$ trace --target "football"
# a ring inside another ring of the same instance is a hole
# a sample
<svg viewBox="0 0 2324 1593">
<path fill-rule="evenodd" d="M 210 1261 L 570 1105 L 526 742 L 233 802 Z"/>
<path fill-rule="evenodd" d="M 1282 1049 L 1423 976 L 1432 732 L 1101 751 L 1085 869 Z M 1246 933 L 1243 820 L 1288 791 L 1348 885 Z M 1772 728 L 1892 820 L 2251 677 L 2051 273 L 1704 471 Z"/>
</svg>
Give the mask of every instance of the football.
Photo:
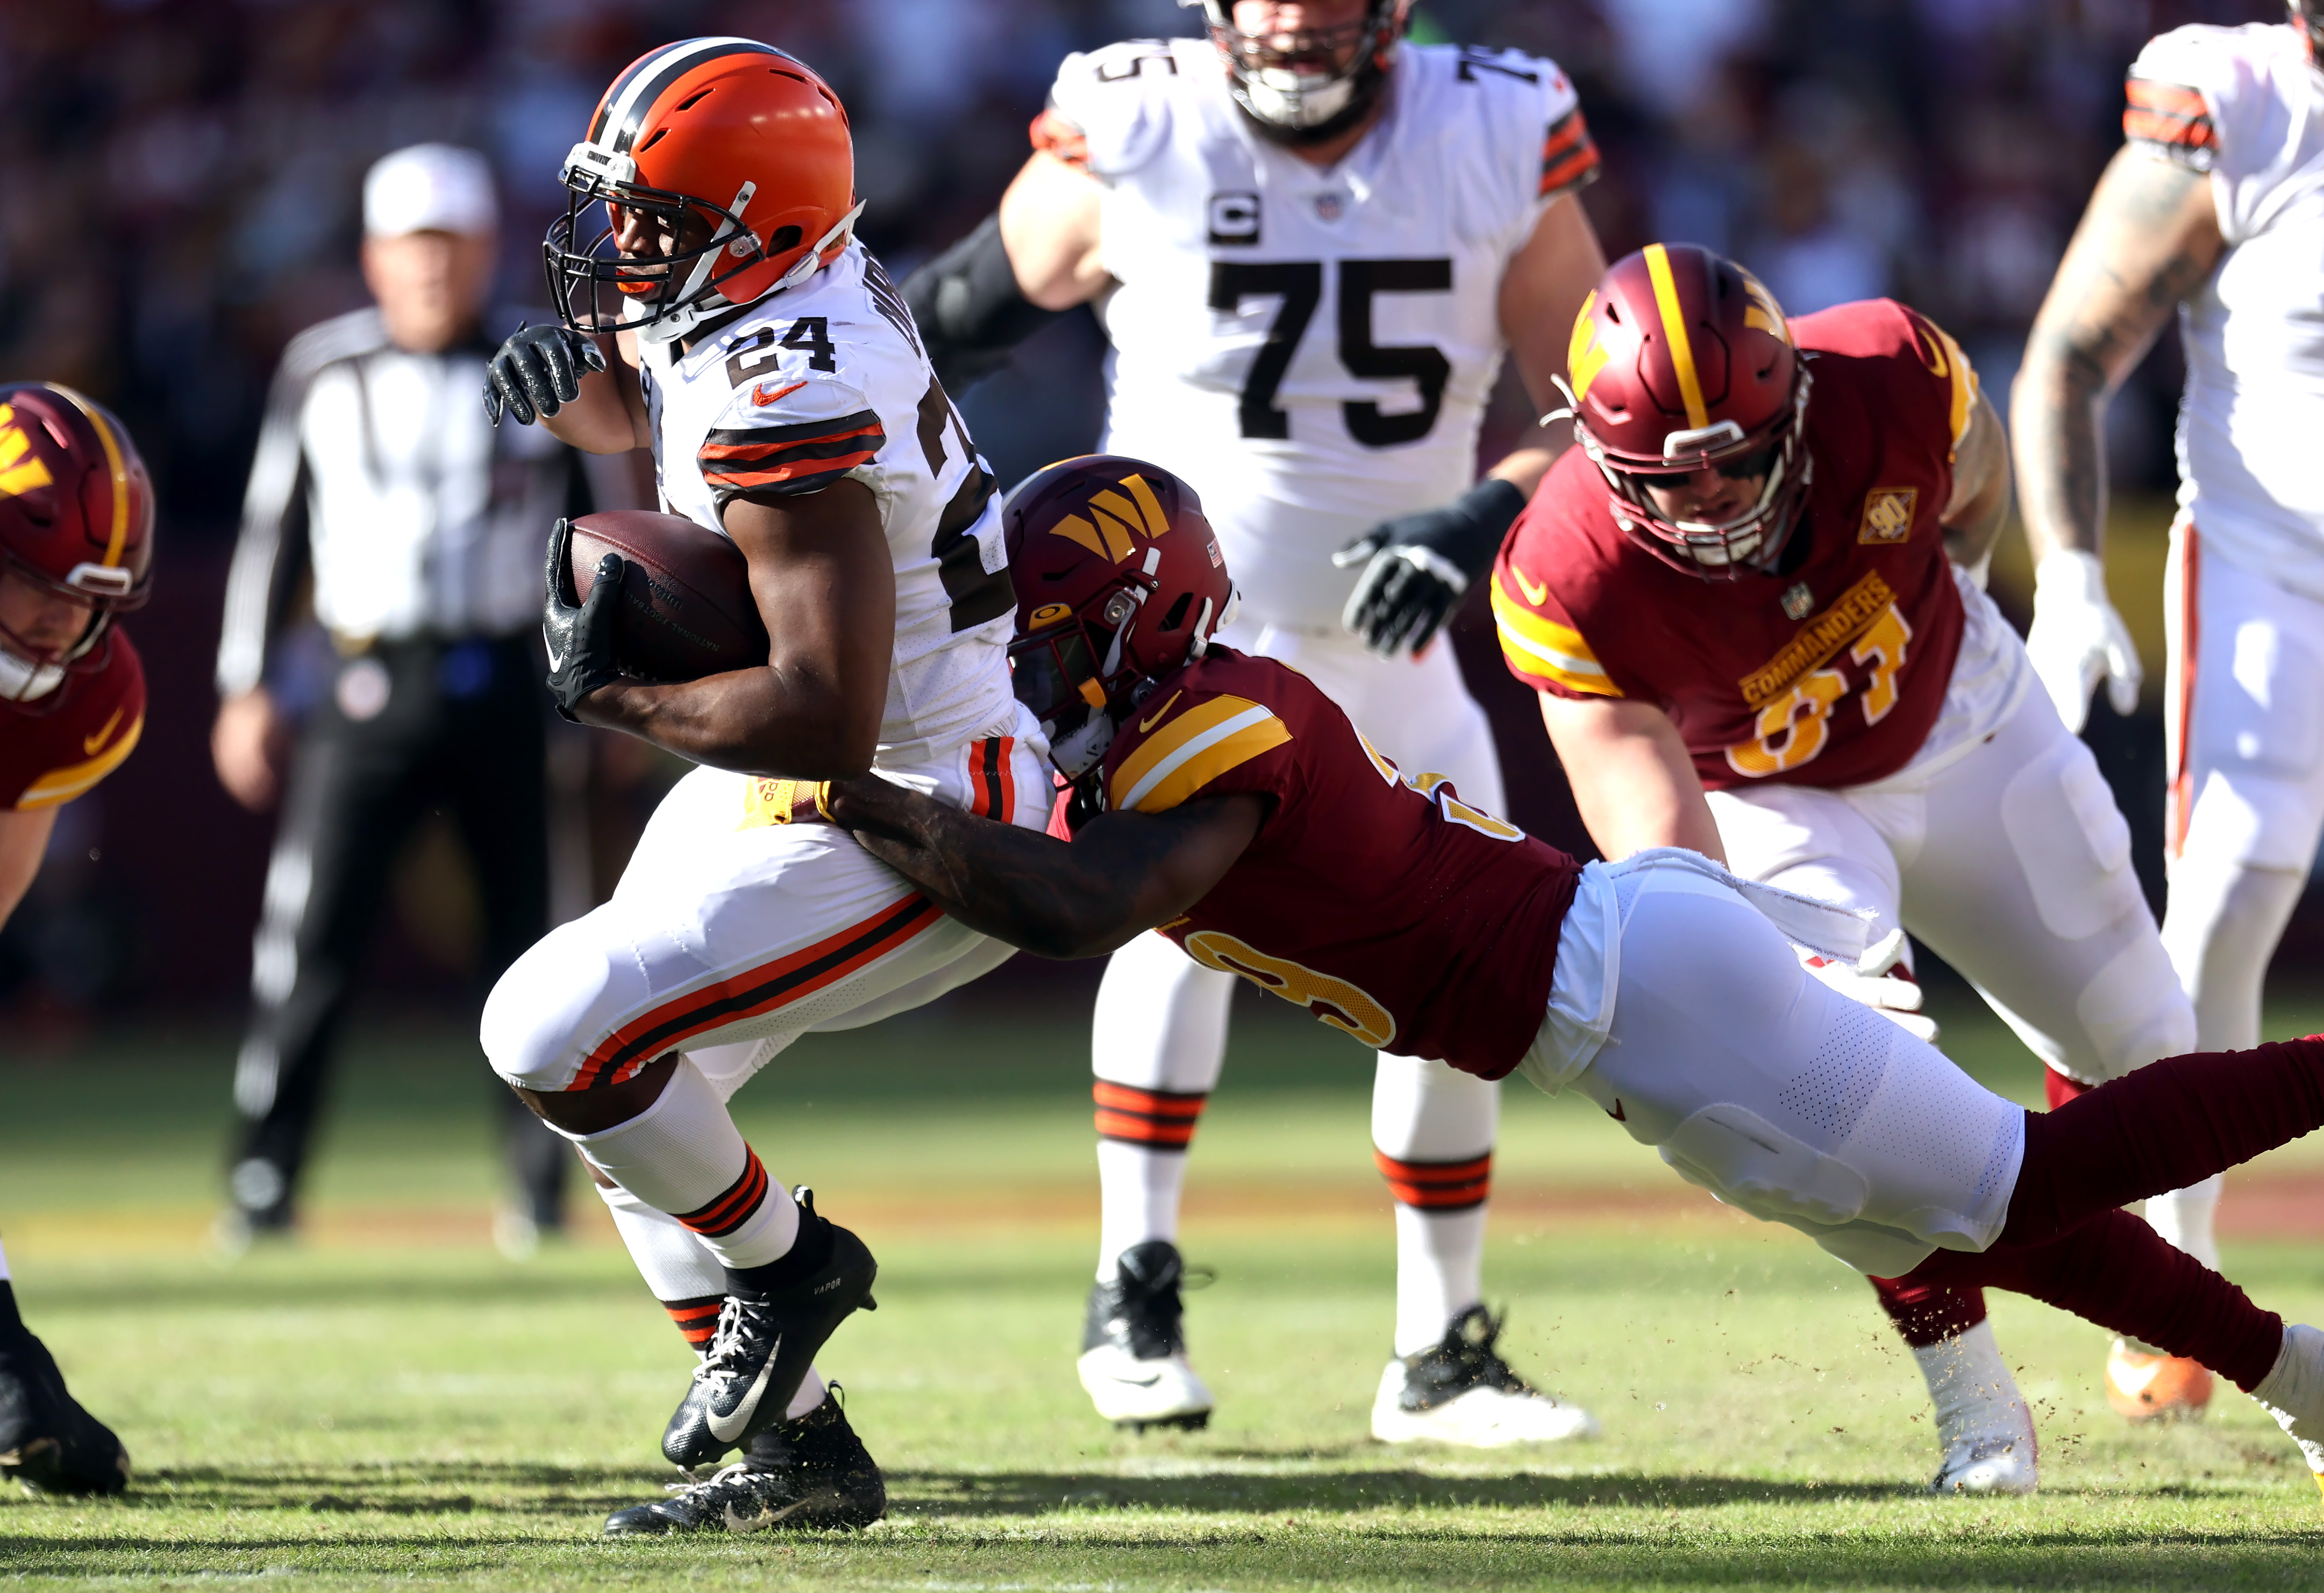
<svg viewBox="0 0 2324 1593">
<path fill-rule="evenodd" d="M 573 520 L 566 576 L 576 602 L 586 600 L 604 554 L 615 552 L 626 562 L 613 636 L 615 661 L 625 675 L 647 681 L 677 682 L 764 664 L 769 657 L 769 639 L 751 592 L 745 558 L 727 538 L 683 517 L 639 510 L 593 513 Z"/>
</svg>

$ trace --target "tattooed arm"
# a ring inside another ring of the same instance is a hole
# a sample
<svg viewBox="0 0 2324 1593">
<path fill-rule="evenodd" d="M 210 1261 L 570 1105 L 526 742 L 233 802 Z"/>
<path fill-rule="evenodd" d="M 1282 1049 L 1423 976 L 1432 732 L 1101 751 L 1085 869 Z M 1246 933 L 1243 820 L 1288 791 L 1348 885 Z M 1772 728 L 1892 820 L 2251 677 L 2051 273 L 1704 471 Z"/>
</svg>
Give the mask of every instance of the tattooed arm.
<svg viewBox="0 0 2324 1593">
<path fill-rule="evenodd" d="M 1210 892 L 1250 843 L 1267 811 L 1263 798 L 1247 793 L 1200 798 L 1159 814 L 1115 811 L 1084 824 L 1070 844 L 1019 826 L 977 817 L 872 776 L 833 783 L 826 796 L 830 817 L 953 916 L 971 928 L 1049 958 L 1080 958 L 1109 953 L 1141 932 L 1176 918 Z"/>
<path fill-rule="evenodd" d="M 2208 176 L 2127 145 L 2112 161 L 2092 196 L 2030 334 L 2025 357 L 2014 386 L 2012 424 L 2023 520 L 2035 563 L 2055 550 L 2101 552 L 2107 474 L 2100 420 L 2107 403 L 2171 318 L 2177 305 L 2205 281 L 2225 251 Z"/>
</svg>

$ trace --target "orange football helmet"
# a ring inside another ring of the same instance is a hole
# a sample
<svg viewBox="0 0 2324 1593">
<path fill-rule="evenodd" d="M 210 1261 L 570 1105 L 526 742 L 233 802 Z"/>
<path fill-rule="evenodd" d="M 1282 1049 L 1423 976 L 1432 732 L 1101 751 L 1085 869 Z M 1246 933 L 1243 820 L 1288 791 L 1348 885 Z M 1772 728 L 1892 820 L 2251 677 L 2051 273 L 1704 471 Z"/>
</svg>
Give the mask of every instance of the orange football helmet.
<svg viewBox="0 0 2324 1593">
<path fill-rule="evenodd" d="M 99 648 L 115 613 L 142 606 L 150 592 L 156 501 L 146 468 L 124 427 L 109 411 L 69 388 L 47 382 L 0 383 L 0 564 L 19 580 L 72 599 L 95 611 L 81 634 L 62 648 L 36 646 L 0 623 L 0 700 L 25 702 L 51 694 L 70 670 L 98 668 L 105 657 Z"/>
<path fill-rule="evenodd" d="M 679 41 L 647 52 L 615 78 L 559 173 L 570 194 L 567 214 L 550 226 L 543 250 L 551 298 L 567 325 L 588 332 L 622 327 L 656 344 L 686 335 L 705 318 L 802 281 L 844 250 L 862 205 L 854 197 L 852 141 L 846 112 L 835 94 L 813 70 L 779 49 L 742 38 L 711 37 Z M 662 244 L 653 255 L 624 255 L 616 244 L 625 212 L 641 213 Z M 606 226 L 583 244 L 583 216 L 595 204 L 605 205 Z M 599 290 L 613 288 L 618 312 L 604 314 Z"/>
</svg>

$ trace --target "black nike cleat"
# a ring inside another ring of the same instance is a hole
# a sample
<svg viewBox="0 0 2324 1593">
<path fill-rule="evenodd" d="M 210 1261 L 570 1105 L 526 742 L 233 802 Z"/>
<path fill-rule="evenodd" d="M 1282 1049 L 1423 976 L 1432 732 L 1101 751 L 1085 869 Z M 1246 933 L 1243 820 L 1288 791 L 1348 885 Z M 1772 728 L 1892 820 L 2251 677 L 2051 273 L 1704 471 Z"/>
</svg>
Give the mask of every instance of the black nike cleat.
<svg viewBox="0 0 2324 1593">
<path fill-rule="evenodd" d="M 705 1481 L 670 1486 L 669 1498 L 617 1511 L 607 1518 L 604 1533 L 611 1537 L 726 1531 L 855 1529 L 866 1526 L 884 1516 L 886 1500 L 883 1476 L 844 1416 L 835 1384 L 820 1406 L 800 1418 L 773 1423 L 751 1441 L 741 1462 L 724 1468 Z"/>
<path fill-rule="evenodd" d="M 781 1418 L 819 1350 L 845 1316 L 859 1309 L 877 1309 L 871 1293 L 878 1265 L 858 1235 L 816 1216 L 810 1190 L 800 1189 L 800 1244 L 812 1243 L 817 1228 L 828 1235 L 828 1253 L 818 1266 L 797 1281 L 759 1295 L 745 1294 L 730 1291 L 709 1349 L 694 1373 L 690 1387 L 666 1428 L 661 1450 L 670 1463 L 691 1471 L 748 1442 Z"/>
<path fill-rule="evenodd" d="M 1118 1257 L 1116 1279 L 1093 1285 L 1089 1299 L 1083 1352 L 1076 1366 L 1080 1380 L 1102 1418 L 1136 1430 L 1159 1425 L 1195 1429 L 1206 1427 L 1213 1406 L 1212 1395 L 1188 1362 L 1183 1340 L 1181 1288 L 1186 1270 L 1174 1244 L 1156 1238 L 1130 1248 Z"/>
<path fill-rule="evenodd" d="M 76 1496 L 120 1494 L 126 1487 L 130 1468 L 128 1454 L 117 1437 L 74 1400 L 46 1347 L 28 1331 L 0 1336 L 0 1476 L 13 1477 L 32 1492 Z"/>
<path fill-rule="evenodd" d="M 1451 1322 L 1441 1342 L 1409 1357 L 1390 1360 L 1385 1368 L 1372 1413 L 1372 1436 L 1384 1442 L 1432 1441 L 1480 1449 L 1596 1437 L 1599 1424 L 1587 1412 L 1534 1387 L 1498 1353 L 1502 1321 L 1480 1304 L 1468 1308 Z"/>
</svg>

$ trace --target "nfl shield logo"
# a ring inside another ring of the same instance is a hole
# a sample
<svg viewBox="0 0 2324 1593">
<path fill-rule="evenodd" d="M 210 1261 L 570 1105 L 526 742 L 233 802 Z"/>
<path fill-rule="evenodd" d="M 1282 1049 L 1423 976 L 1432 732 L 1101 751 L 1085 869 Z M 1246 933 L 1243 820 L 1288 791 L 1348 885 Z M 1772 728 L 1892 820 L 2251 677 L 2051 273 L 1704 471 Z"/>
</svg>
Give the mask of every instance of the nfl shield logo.
<svg viewBox="0 0 2324 1593">
<path fill-rule="evenodd" d="M 1782 608 L 1787 618 L 1795 622 L 1803 619 L 1810 612 L 1813 603 L 1812 593 L 1804 581 L 1794 585 L 1784 593 L 1780 600 Z"/>
<path fill-rule="evenodd" d="M 1868 495 L 1859 531 L 1859 544 L 1895 544 L 1905 541 L 1911 529 L 1917 496 L 1917 488 L 1876 489 Z"/>
</svg>

